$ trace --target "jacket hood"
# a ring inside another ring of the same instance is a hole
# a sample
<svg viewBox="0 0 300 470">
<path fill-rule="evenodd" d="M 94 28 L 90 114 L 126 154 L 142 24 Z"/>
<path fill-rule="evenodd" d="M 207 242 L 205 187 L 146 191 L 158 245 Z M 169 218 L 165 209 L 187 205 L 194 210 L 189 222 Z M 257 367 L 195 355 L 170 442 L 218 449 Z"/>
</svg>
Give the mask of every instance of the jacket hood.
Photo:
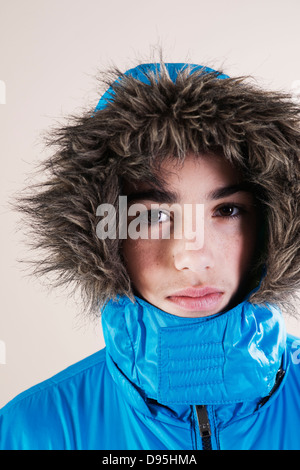
<svg viewBox="0 0 300 470">
<path fill-rule="evenodd" d="M 199 65 L 163 63 L 159 64 L 143 64 L 124 73 L 114 69 L 105 82 L 108 88 L 93 111 L 89 110 L 84 116 L 76 117 L 67 125 L 51 132 L 47 143 L 55 148 L 55 154 L 41 164 L 44 183 L 31 187 L 28 195 L 23 192 L 16 206 L 24 217 L 24 225 L 28 227 L 31 247 L 42 251 L 42 257 L 30 261 L 37 276 L 50 274 L 50 285 L 68 285 L 80 290 L 84 302 L 83 309 L 96 314 L 108 299 L 126 295 L 133 300 L 131 283 L 120 253 L 120 240 L 100 240 L 95 230 L 100 219 L 95 213 L 100 203 L 111 203 L 118 209 L 118 197 L 122 192 L 124 181 L 148 181 L 154 184 L 159 184 L 156 174 L 161 161 L 170 156 L 181 162 L 189 151 L 195 153 L 221 151 L 225 158 L 239 169 L 252 188 L 260 209 L 260 242 L 252 275 L 260 280 L 262 270 L 266 267 L 266 274 L 258 290 L 251 296 L 250 301 L 257 304 L 267 302 L 289 308 L 299 289 L 299 236 L 300 228 L 299 205 L 300 196 L 299 179 L 299 107 L 288 94 L 262 90 L 243 77 L 233 78 Z"/>
<path fill-rule="evenodd" d="M 108 89 L 101 97 L 95 109 L 96 112 L 107 107 L 110 103 L 114 101 L 115 93 L 114 89 L 117 83 L 121 83 L 122 77 L 132 77 L 137 80 L 148 85 L 151 85 L 150 75 L 155 78 L 156 74 L 161 75 L 162 72 L 167 71 L 169 78 L 175 84 L 179 73 L 185 71 L 191 74 L 195 72 L 206 73 L 212 73 L 216 75 L 216 77 L 220 79 L 229 78 L 228 76 L 207 67 L 201 65 L 181 63 L 167 63 L 163 64 L 157 63 L 149 63 L 147 64 L 142 64 L 127 71 L 118 79 Z"/>
<path fill-rule="evenodd" d="M 153 399 L 164 405 L 223 404 L 246 402 L 257 402 L 268 394 L 274 386 L 276 375 L 281 365 L 286 344 L 286 331 L 280 311 L 272 306 L 253 306 L 246 300 L 231 310 L 209 317 L 196 319 L 179 317 L 165 313 L 137 296 L 134 303 L 124 296 L 116 301 L 110 301 L 103 311 L 102 318 L 103 331 L 107 349 L 109 367 L 113 376 L 132 399 L 134 392 L 128 381 L 134 385 L 144 399 Z"/>
</svg>

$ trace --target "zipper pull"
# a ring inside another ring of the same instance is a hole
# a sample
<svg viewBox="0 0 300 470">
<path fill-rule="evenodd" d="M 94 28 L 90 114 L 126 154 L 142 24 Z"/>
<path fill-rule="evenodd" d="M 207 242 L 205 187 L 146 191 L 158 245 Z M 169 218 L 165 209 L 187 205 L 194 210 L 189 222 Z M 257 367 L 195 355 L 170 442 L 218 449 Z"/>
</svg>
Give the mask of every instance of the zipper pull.
<svg viewBox="0 0 300 470">
<path fill-rule="evenodd" d="M 202 405 L 196 405 L 196 410 L 198 422 L 199 429 L 203 444 L 203 450 L 212 450 L 211 437 L 211 431 L 209 419 L 207 411 L 206 406 Z"/>
</svg>

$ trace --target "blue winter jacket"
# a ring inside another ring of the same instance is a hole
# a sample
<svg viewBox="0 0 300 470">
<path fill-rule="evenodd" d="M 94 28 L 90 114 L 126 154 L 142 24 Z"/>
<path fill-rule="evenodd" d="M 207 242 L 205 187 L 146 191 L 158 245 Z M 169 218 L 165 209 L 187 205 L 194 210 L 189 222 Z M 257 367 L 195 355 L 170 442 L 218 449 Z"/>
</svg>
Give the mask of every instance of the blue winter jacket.
<svg viewBox="0 0 300 470">
<path fill-rule="evenodd" d="M 300 340 L 287 335 L 281 314 L 275 306 L 255 306 L 246 300 L 231 310 L 210 317 L 195 319 L 178 317 L 164 312 L 137 297 L 135 303 L 125 297 L 108 303 L 102 315 L 102 321 L 106 348 L 67 369 L 48 380 L 21 394 L 0 410 L 0 449 L 53 449 L 154 450 L 233 449 L 300 449 L 299 425 L 300 421 Z M 160 68 L 159 64 L 145 64 L 125 73 L 147 83 L 147 73 Z M 179 70 L 186 68 L 188 64 L 166 64 L 171 79 L 175 81 Z M 101 98 L 95 111 L 105 108 L 115 93 L 110 88 Z M 192 66 L 191 74 L 202 66 Z M 227 78 L 220 74 L 216 78 Z"/>
<path fill-rule="evenodd" d="M 102 315 L 102 319 L 106 348 L 74 365 L 48 380 L 17 396 L 0 411 L 0 449 L 42 449 L 163 450 L 225 449 L 300 449 L 299 425 L 300 421 L 300 340 L 286 335 L 281 313 L 273 306 L 254 306 L 246 300 L 231 310 L 210 317 L 197 319 L 178 317 L 164 312 L 137 297 L 135 304 L 126 297 L 108 303 Z"/>
</svg>

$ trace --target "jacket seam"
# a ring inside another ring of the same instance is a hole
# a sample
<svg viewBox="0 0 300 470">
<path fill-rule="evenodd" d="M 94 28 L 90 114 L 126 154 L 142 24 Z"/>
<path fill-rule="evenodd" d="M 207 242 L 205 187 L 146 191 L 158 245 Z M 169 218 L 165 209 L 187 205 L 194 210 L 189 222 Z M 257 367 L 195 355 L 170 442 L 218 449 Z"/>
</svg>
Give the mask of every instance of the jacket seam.
<svg viewBox="0 0 300 470">
<path fill-rule="evenodd" d="M 57 381 L 55 379 L 56 375 L 62 374 L 62 371 L 55 375 L 41 382 L 22 392 L 6 404 L 0 409 L 0 416 L 3 415 L 15 406 L 20 404 L 25 400 L 30 399 L 32 396 L 40 394 L 44 392 L 47 393 L 51 389 L 58 387 L 65 382 L 80 375 L 88 372 L 95 367 L 99 366 L 101 364 L 106 365 L 106 360 L 105 356 L 102 360 L 90 365 L 88 368 L 85 368 L 74 373 Z"/>
<path fill-rule="evenodd" d="M 125 327 L 126 332 L 129 340 L 130 348 L 131 346 L 132 356 L 132 363 L 135 368 L 135 350 L 133 342 L 131 337 L 129 331 L 126 320 L 125 315 L 125 309 L 123 309 L 123 316 Z M 139 376 L 137 373 L 137 376 L 138 386 L 141 387 L 140 380 L 139 381 Z"/>
<path fill-rule="evenodd" d="M 257 416 L 261 413 L 265 413 L 267 409 L 275 403 L 278 397 L 282 392 L 286 382 L 289 372 L 290 363 L 289 365 L 290 358 L 289 357 L 285 360 L 287 361 L 285 369 L 285 374 L 278 388 L 270 398 L 264 405 L 252 412 L 244 416 L 235 419 L 235 418 L 230 422 L 224 425 L 223 426 L 220 422 L 220 430 L 227 429 L 225 428 L 229 427 L 237 422 L 247 418 L 250 416 Z M 287 355 L 289 356 L 288 352 Z"/>
</svg>

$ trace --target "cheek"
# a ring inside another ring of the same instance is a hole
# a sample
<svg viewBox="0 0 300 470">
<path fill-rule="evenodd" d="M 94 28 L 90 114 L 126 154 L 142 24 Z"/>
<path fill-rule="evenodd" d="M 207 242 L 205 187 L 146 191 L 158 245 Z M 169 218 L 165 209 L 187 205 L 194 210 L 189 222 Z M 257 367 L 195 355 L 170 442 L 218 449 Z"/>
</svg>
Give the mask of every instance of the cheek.
<svg viewBox="0 0 300 470">
<path fill-rule="evenodd" d="M 241 251 L 240 255 L 241 259 L 241 264 L 246 271 L 253 262 L 255 257 L 255 252 L 257 245 L 257 219 L 254 213 L 249 219 L 248 223 L 245 222 L 242 228 L 241 241 L 240 243 L 241 247 Z"/>
<path fill-rule="evenodd" d="M 223 270 L 224 276 L 228 273 L 231 278 L 235 275 L 239 280 L 249 269 L 255 256 L 256 236 L 255 220 L 252 224 L 242 224 L 226 231 L 224 231 L 217 244 L 218 248 L 219 259 L 223 259 Z"/>
<path fill-rule="evenodd" d="M 147 288 L 147 284 L 152 284 L 159 275 L 159 270 L 164 253 L 158 241 L 144 240 L 129 240 L 124 241 L 122 248 L 122 252 L 129 276 L 136 287 L 142 285 Z"/>
</svg>

